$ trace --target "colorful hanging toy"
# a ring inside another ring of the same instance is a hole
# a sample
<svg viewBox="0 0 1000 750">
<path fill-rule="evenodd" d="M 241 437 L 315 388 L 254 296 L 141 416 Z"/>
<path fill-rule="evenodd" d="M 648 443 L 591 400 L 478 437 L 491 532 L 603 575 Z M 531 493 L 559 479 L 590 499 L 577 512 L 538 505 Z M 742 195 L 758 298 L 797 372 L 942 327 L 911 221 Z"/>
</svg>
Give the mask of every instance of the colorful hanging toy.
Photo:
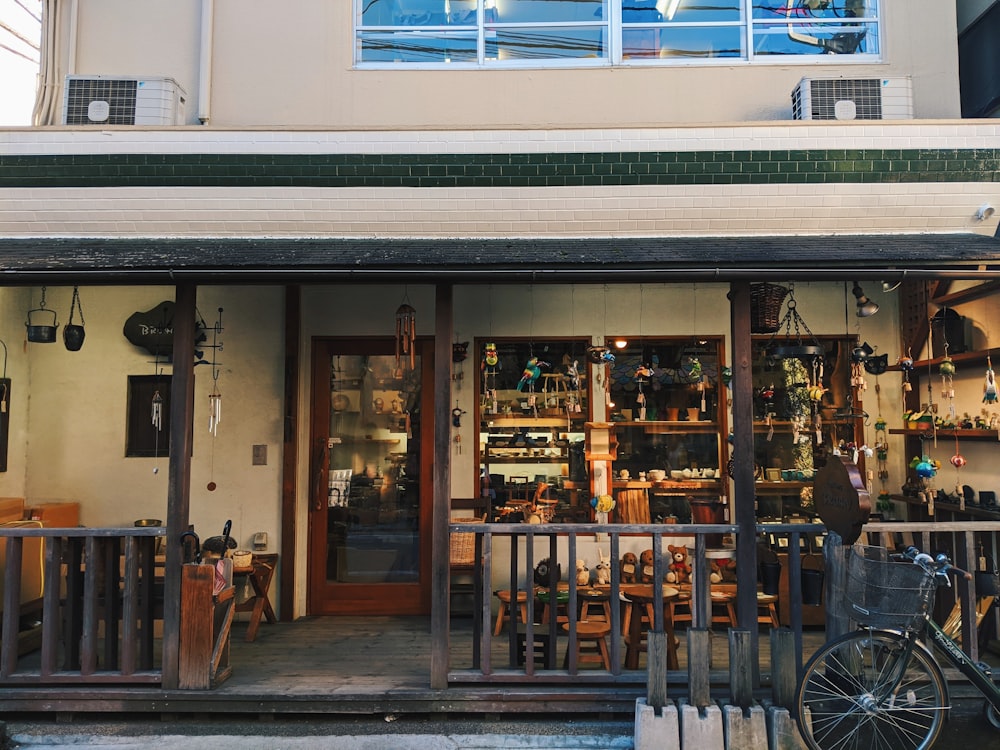
<svg viewBox="0 0 1000 750">
<path fill-rule="evenodd" d="M 984 388 L 983 403 L 996 403 L 998 400 L 998 393 L 991 361 L 989 355 L 987 355 L 987 367 Z"/>
</svg>

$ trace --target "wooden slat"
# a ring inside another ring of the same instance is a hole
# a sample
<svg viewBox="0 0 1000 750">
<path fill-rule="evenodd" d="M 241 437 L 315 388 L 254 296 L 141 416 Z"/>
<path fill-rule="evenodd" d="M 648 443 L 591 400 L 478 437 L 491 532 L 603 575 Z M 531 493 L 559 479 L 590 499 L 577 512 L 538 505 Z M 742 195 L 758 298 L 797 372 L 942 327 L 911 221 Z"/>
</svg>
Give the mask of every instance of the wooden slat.
<svg viewBox="0 0 1000 750">
<path fill-rule="evenodd" d="M 63 670 L 75 670 L 80 668 L 80 651 L 83 616 L 83 575 L 82 564 L 83 539 L 79 537 L 66 538 L 64 557 L 66 561 L 65 603 L 62 609 L 63 647 Z"/>
<path fill-rule="evenodd" d="M 94 674 L 97 668 L 98 604 L 98 594 L 99 572 L 101 568 L 98 562 L 98 539 L 94 537 L 87 537 L 85 545 L 86 570 L 84 580 L 82 633 L 80 669 L 82 675 L 89 676 Z"/>
<path fill-rule="evenodd" d="M 140 560 L 139 613 L 139 648 L 137 670 L 151 670 L 154 662 L 154 624 L 156 608 L 156 565 L 155 554 L 156 540 L 151 538 L 133 537 L 138 545 Z"/>
<path fill-rule="evenodd" d="M 122 615 L 121 664 L 121 670 L 123 674 L 133 674 L 137 669 L 139 586 L 139 560 L 138 547 L 135 537 L 129 537 L 125 540 L 124 553 L 124 581 Z"/>
<path fill-rule="evenodd" d="M 732 703 L 744 710 L 749 710 L 754 700 L 754 689 L 756 682 L 757 660 L 756 651 L 752 647 L 752 641 L 756 640 L 756 633 L 740 629 L 730 629 L 728 641 L 729 649 L 729 673 L 730 695 Z"/>
<path fill-rule="evenodd" d="M 691 704 L 700 708 L 708 706 L 711 702 L 710 685 L 711 646 L 710 638 L 711 633 L 708 629 L 693 627 L 688 630 L 687 636 L 688 652 L 688 674 L 689 697 Z"/>
<path fill-rule="evenodd" d="M 121 549 L 121 538 L 112 540 L 105 540 L 101 547 L 101 561 L 104 571 L 104 624 L 105 628 L 104 647 L 104 669 L 118 670 L 120 665 L 118 644 L 120 633 L 120 622 L 122 607 L 122 600 L 120 587 L 122 574 L 120 561 Z"/>
<path fill-rule="evenodd" d="M 6 540 L 6 552 L 4 578 L 4 603 L 2 642 L 0 642 L 0 677 L 7 677 L 15 672 L 18 663 L 19 649 L 20 603 L 22 567 L 23 537 L 11 537 Z"/>
<path fill-rule="evenodd" d="M 59 649 L 60 624 L 58 615 L 60 604 L 59 598 L 61 589 L 60 572 L 62 557 L 62 540 L 58 537 L 49 537 L 45 539 L 44 554 L 45 566 L 44 575 L 45 587 L 43 597 L 42 644 L 40 673 L 45 677 L 56 672 Z"/>
<path fill-rule="evenodd" d="M 213 655 L 213 630 L 214 608 L 212 598 L 214 579 L 214 565 L 183 565 L 182 574 L 180 621 L 180 658 L 178 674 L 178 687 L 182 689 L 208 689 L 211 685 L 210 669 Z"/>
</svg>

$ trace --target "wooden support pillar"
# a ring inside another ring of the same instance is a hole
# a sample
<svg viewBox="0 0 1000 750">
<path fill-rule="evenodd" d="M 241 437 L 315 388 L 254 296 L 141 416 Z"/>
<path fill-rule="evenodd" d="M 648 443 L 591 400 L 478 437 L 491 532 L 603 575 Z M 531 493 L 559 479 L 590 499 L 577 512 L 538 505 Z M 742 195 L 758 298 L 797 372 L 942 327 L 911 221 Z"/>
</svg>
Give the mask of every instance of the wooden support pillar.
<svg viewBox="0 0 1000 750">
<path fill-rule="evenodd" d="M 739 627 L 751 633 L 752 663 L 756 664 L 759 656 L 757 602 L 757 553 L 754 464 L 752 380 L 752 362 L 750 284 L 746 281 L 731 282 L 729 296 L 731 307 L 731 325 L 733 356 L 732 379 L 733 405 L 733 453 L 734 521 L 738 527 L 736 556 L 738 581 L 737 594 L 737 612 Z"/>
<path fill-rule="evenodd" d="M 173 369 L 171 386 L 169 460 L 167 497 L 164 593 L 163 656 L 162 662 L 163 688 L 174 689 L 178 688 L 180 657 L 179 649 L 182 549 L 179 535 L 188 528 L 190 513 L 190 484 L 193 435 L 194 381 L 194 354 L 197 286 L 193 283 L 186 282 L 176 285 L 173 330 Z"/>
<path fill-rule="evenodd" d="M 431 689 L 443 689 L 447 687 L 448 657 L 450 646 L 449 629 L 450 611 L 450 563 L 448 526 L 450 517 L 451 473 L 451 401 L 452 349 L 454 321 L 453 304 L 453 285 L 437 284 L 435 292 L 434 371 L 434 429 L 433 451 L 434 463 L 433 476 L 431 606 Z"/>
<path fill-rule="evenodd" d="M 284 334 L 284 408 L 282 474 L 282 498 L 280 548 L 285 563 L 281 565 L 279 618 L 284 622 L 291 622 L 294 618 L 295 567 L 297 527 L 296 520 L 297 496 L 299 379 L 299 359 L 300 353 L 299 338 L 301 330 L 301 288 L 297 285 L 287 285 L 285 289 L 284 306 L 285 311 Z"/>
</svg>

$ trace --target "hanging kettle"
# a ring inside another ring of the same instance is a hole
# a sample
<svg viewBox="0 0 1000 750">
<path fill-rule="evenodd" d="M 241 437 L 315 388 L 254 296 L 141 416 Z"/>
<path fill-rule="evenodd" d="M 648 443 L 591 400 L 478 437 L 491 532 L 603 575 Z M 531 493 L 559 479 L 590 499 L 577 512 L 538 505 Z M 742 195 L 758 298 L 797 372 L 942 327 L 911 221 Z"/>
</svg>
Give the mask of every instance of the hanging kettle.
<svg viewBox="0 0 1000 750">
<path fill-rule="evenodd" d="M 63 338 L 66 349 L 70 351 L 79 351 L 82 347 L 85 337 L 84 320 L 81 306 L 79 299 L 78 287 L 74 287 L 69 320 L 63 331 Z M 80 315 L 80 325 L 74 324 L 74 313 L 78 308 Z"/>
<path fill-rule="evenodd" d="M 26 320 L 27 340 L 32 343 L 53 343 L 56 338 L 56 331 L 58 327 L 56 311 L 46 308 L 46 288 L 42 287 L 40 306 L 28 311 Z M 50 325 L 43 325 L 40 321 L 41 316 L 52 315 Z"/>
</svg>

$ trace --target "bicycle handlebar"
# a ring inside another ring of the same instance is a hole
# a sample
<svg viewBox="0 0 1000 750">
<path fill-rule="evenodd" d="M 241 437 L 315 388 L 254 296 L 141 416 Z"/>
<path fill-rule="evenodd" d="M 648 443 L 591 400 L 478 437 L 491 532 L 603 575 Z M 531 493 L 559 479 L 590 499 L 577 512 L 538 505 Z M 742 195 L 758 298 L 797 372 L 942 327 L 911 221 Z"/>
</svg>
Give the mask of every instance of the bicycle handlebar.
<svg viewBox="0 0 1000 750">
<path fill-rule="evenodd" d="M 928 574 L 944 578 L 950 586 L 950 580 L 946 577 L 950 572 L 967 580 L 974 578 L 971 573 L 953 565 L 949 557 L 943 553 L 939 553 L 934 557 L 921 551 L 914 546 L 910 546 L 898 557 L 908 560 L 924 569 Z"/>
</svg>

